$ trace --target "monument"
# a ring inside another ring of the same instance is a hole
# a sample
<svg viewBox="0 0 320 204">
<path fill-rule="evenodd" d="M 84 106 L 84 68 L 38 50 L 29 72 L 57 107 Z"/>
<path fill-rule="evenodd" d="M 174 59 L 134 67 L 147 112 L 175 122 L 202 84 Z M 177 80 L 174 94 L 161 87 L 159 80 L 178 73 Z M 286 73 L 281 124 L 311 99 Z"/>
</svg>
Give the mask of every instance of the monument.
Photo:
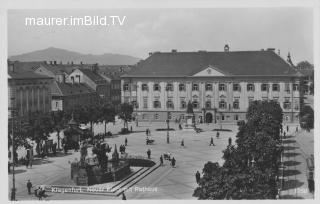
<svg viewBox="0 0 320 204">
<path fill-rule="evenodd" d="M 187 107 L 187 114 L 185 116 L 185 122 L 184 129 L 190 130 L 194 130 L 195 128 L 195 118 L 193 110 L 193 106 L 191 102 L 189 100 Z"/>
</svg>

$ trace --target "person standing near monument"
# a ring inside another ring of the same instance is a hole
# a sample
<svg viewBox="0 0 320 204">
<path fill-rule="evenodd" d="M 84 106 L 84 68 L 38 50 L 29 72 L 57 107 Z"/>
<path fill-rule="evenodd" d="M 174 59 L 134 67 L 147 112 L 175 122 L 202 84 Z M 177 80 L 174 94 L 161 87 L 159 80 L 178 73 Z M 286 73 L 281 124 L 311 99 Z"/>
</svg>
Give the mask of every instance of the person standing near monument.
<svg viewBox="0 0 320 204">
<path fill-rule="evenodd" d="M 176 167 L 175 166 L 176 161 L 174 157 L 173 157 L 171 161 L 171 162 L 172 167 Z"/>
<path fill-rule="evenodd" d="M 214 146 L 213 139 L 211 136 L 210 145 L 209 146 L 211 146 L 211 145 Z"/>
<path fill-rule="evenodd" d="M 32 184 L 29 179 L 27 183 L 28 194 L 30 195 L 31 193 Z"/>
<path fill-rule="evenodd" d="M 128 141 L 126 137 L 125 140 L 125 146 L 127 146 Z"/>
<path fill-rule="evenodd" d="M 160 159 L 160 165 L 163 166 L 163 158 L 161 154 Z"/>
<path fill-rule="evenodd" d="M 218 130 L 216 134 L 217 139 L 219 139 L 220 134 Z"/>
<path fill-rule="evenodd" d="M 148 159 L 152 158 L 151 157 L 151 150 L 149 148 L 147 151 Z"/>
</svg>

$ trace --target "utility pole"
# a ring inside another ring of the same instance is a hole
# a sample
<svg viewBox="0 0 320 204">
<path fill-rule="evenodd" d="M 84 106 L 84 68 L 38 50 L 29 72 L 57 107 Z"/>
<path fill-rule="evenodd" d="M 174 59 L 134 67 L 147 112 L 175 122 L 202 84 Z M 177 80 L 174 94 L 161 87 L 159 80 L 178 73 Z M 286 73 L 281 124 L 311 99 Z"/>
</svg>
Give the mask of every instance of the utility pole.
<svg viewBox="0 0 320 204">
<path fill-rule="evenodd" d="M 15 150 L 14 145 L 15 147 L 14 140 L 14 110 L 13 106 L 15 97 L 14 99 L 12 96 L 11 101 L 11 114 L 12 130 L 12 161 L 12 167 L 13 165 L 12 172 L 13 170 L 12 177 L 12 182 L 11 197 L 11 201 L 15 201 L 16 200 L 16 196 L 15 179 Z"/>
</svg>

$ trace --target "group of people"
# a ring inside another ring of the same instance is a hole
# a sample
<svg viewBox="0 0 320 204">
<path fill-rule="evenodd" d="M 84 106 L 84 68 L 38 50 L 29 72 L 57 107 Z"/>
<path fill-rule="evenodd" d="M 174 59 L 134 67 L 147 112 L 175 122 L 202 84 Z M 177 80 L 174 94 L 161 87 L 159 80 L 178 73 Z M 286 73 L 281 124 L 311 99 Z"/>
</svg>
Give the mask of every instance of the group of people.
<svg viewBox="0 0 320 204">
<path fill-rule="evenodd" d="M 147 128 L 145 132 L 146 132 L 146 135 L 147 137 L 151 135 L 151 132 L 149 128 Z"/>
<path fill-rule="evenodd" d="M 120 145 L 119 150 L 121 154 L 124 154 L 126 149 L 125 145 Z"/>
<path fill-rule="evenodd" d="M 169 164 L 173 167 L 175 167 L 176 161 L 174 157 L 171 158 L 170 155 L 170 153 L 166 153 L 167 158 L 171 163 Z M 162 155 L 160 157 L 160 165 L 163 166 L 164 164 L 164 159 Z"/>
<path fill-rule="evenodd" d="M 42 200 L 42 198 L 46 196 L 45 191 L 45 189 L 40 187 L 40 186 L 34 190 L 34 195 L 40 199 L 38 200 Z M 28 194 L 31 195 L 31 189 L 33 188 L 32 184 L 30 180 L 28 180 L 27 183 L 26 188 L 27 186 Z"/>
</svg>

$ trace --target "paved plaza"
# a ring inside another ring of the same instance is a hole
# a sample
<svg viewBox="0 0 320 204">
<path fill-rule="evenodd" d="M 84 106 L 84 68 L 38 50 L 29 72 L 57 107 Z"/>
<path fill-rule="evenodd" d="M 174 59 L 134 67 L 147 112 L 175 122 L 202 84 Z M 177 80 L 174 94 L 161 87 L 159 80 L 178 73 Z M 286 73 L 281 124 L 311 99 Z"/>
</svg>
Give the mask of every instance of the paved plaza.
<svg viewBox="0 0 320 204">
<path fill-rule="evenodd" d="M 165 122 L 149 123 L 150 122 L 139 123 L 139 127 L 136 127 L 135 123 L 129 123 L 129 127 L 132 126 L 133 133 L 126 135 L 119 135 L 117 134 L 123 125 L 120 121 L 117 125 L 108 124 L 107 130 L 112 132 L 114 136 L 110 138 L 106 138 L 105 141 L 114 148 L 115 143 L 119 149 L 119 145 L 123 144 L 126 137 L 128 140 L 128 145 L 125 151 L 131 155 L 138 155 L 147 156 L 146 150 L 151 149 L 151 159 L 159 163 L 159 156 L 165 152 L 170 152 L 176 159 L 176 167 L 172 168 L 167 160 L 165 160 L 165 165 L 158 168 L 150 174 L 135 184 L 131 189 L 125 193 L 127 199 L 196 199 L 192 194 L 197 185 L 195 179 L 195 174 L 198 169 L 200 173 L 205 163 L 209 161 L 223 163 L 222 156 L 222 152 L 226 147 L 228 143 L 228 138 L 231 137 L 233 144 L 238 128 L 236 125 L 222 125 L 222 128 L 233 130 L 230 132 L 220 132 L 220 138 L 216 139 L 216 132 L 211 130 L 215 128 L 220 128 L 220 125 L 207 124 L 203 124 L 199 126 L 204 131 L 198 134 L 191 130 L 179 130 L 178 124 L 170 123 L 170 127 L 174 127 L 175 131 L 170 131 L 170 144 L 166 142 L 167 135 L 167 131 L 155 131 L 156 128 L 166 128 Z M 40 159 L 35 161 L 33 167 L 28 169 L 24 166 L 19 166 L 16 171 L 17 200 L 25 200 L 36 199 L 35 195 L 27 195 L 26 181 L 30 179 L 33 185 L 74 185 L 70 177 L 70 161 L 80 157 L 80 153 L 70 151 L 68 155 L 60 154 L 56 157 L 49 157 L 43 160 Z M 97 200 L 106 199 L 121 199 L 121 196 L 117 197 L 98 195 L 81 194 L 59 193 L 48 193 L 46 200 L 58 200 L 93 199 Z M 305 163 L 301 162 L 300 174 L 305 176 L 296 177 L 305 185 L 299 187 L 305 187 L 306 182 L 305 173 Z M 146 145 L 145 141 L 146 139 L 145 131 L 148 127 L 151 131 L 151 139 L 155 140 L 154 145 Z M 94 127 L 95 133 L 104 132 L 104 127 L 102 124 Z M 209 146 L 211 136 L 213 137 L 215 146 Z M 9 177 L 10 188 L 12 183 L 12 173 Z M 181 142 L 183 138 L 185 146 L 181 147 Z M 307 143 L 304 148 L 310 149 Z M 287 190 L 286 194 L 294 194 Z M 297 146 L 301 143 L 296 142 Z"/>
</svg>

